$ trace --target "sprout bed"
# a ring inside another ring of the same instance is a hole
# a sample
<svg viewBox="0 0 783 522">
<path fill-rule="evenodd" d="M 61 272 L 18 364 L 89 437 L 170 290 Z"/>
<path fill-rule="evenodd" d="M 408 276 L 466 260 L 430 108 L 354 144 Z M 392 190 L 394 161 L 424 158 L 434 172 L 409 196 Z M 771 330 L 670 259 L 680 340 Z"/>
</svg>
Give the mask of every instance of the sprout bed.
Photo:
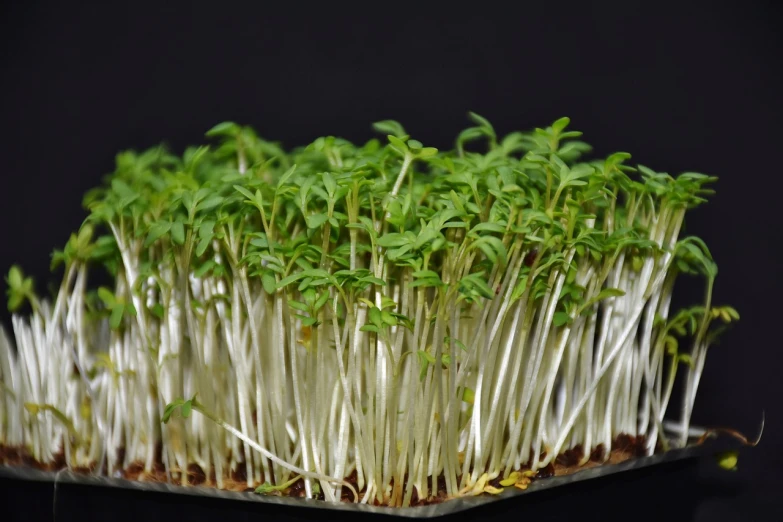
<svg viewBox="0 0 783 522">
<path fill-rule="evenodd" d="M 323 501 L 308 505 L 395 508 L 446 506 L 432 515 L 541 487 L 548 476 L 553 485 L 693 455 L 691 417 L 708 350 L 723 327 L 739 318 L 735 309 L 711 302 L 717 268 L 706 245 L 696 237 L 679 237 L 687 210 L 704 202 L 714 178 L 693 172 L 674 176 L 629 164 L 630 154 L 616 152 L 605 159 L 587 159 L 590 148 L 564 117 L 545 128 L 498 137 L 488 120 L 470 113 L 474 125 L 458 135 L 454 151 L 439 151 L 410 138 L 399 122 L 388 120 L 373 125 L 385 137 L 359 146 L 331 136 L 288 152 L 247 128 L 226 121 L 207 132 L 213 145 L 188 148 L 180 158 L 162 147 L 118 154 L 115 172 L 83 199 L 89 217 L 52 258 L 52 269 L 63 274 L 58 290 L 48 299 L 35 294 L 33 281 L 14 265 L 7 276 L 8 305 L 14 312 L 10 334 L 0 329 L 0 462 L 21 478 L 74 480 L 175 491 L 190 485 L 197 494 L 240 495 L 266 501 L 303 502 L 295 497 Z M 670 310 L 675 282 L 681 274 L 701 275 L 705 282 L 704 302 L 683 310 Z M 110 283 L 94 288 L 89 275 Z"/>
</svg>

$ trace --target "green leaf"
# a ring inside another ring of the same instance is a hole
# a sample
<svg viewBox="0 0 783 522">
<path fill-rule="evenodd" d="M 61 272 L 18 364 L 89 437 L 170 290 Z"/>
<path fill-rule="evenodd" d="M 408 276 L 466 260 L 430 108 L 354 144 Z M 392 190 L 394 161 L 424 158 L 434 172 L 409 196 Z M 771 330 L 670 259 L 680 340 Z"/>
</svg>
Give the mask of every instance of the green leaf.
<svg viewBox="0 0 783 522">
<path fill-rule="evenodd" d="M 185 235 L 184 226 L 182 222 L 178 221 L 172 224 L 171 229 L 171 233 L 173 242 L 179 245 L 183 245 L 185 241 Z"/>
<path fill-rule="evenodd" d="M 472 122 L 486 130 L 491 132 L 494 136 L 495 131 L 488 119 L 473 112 L 468 112 L 468 117 Z"/>
<path fill-rule="evenodd" d="M 481 127 L 484 127 L 489 129 L 493 128 L 490 122 L 485 118 L 474 112 L 469 112 L 468 115 L 469 119 Z"/>
<path fill-rule="evenodd" d="M 110 323 L 110 328 L 117 330 L 121 324 L 122 319 L 124 311 L 124 306 L 119 304 L 115 304 L 111 310 Z"/>
<path fill-rule="evenodd" d="M 430 270 L 423 270 L 421 271 L 416 271 L 412 274 L 414 278 L 432 278 L 440 280 L 440 276 L 437 272 Z"/>
<path fill-rule="evenodd" d="M 8 284 L 11 288 L 16 289 L 21 288 L 23 281 L 23 273 L 18 265 L 13 265 L 10 269 L 7 278 Z"/>
<path fill-rule="evenodd" d="M 261 249 L 268 249 L 269 247 L 269 242 L 266 236 L 262 235 L 261 237 L 257 237 L 253 238 L 250 242 L 250 244 Z"/>
<path fill-rule="evenodd" d="M 425 147 L 418 151 L 417 156 L 422 159 L 436 156 L 438 152 L 438 149 L 433 147 Z"/>
<path fill-rule="evenodd" d="M 302 324 L 302 325 L 306 327 L 315 325 L 317 323 L 317 319 L 313 317 L 299 315 L 295 316 L 297 317 L 301 320 Z"/>
<path fill-rule="evenodd" d="M 198 244 L 195 252 L 198 257 L 202 256 L 206 251 L 210 244 L 212 240 L 212 236 L 206 236 L 202 237 Z"/>
<path fill-rule="evenodd" d="M 303 312 L 307 312 L 309 311 L 309 307 L 305 304 L 294 300 L 289 300 L 288 303 L 289 307 Z"/>
<path fill-rule="evenodd" d="M 382 325 L 382 315 L 381 310 L 375 307 L 369 309 L 368 315 L 370 322 L 376 326 L 380 328 Z"/>
<path fill-rule="evenodd" d="M 162 304 L 158 303 L 155 304 L 155 305 L 150 308 L 149 309 L 151 313 L 155 316 L 160 319 L 163 319 L 165 312 L 165 310 Z"/>
<path fill-rule="evenodd" d="M 276 285 L 276 289 L 280 289 L 284 288 L 290 284 L 299 280 L 306 277 L 302 272 L 295 274 L 286 277 L 280 280 Z"/>
<path fill-rule="evenodd" d="M 329 219 L 327 214 L 314 214 L 306 217 L 306 221 L 308 229 L 315 229 L 319 228 Z"/>
<path fill-rule="evenodd" d="M 480 273 L 474 273 L 464 277 L 460 280 L 460 292 L 467 297 L 474 298 L 477 296 L 489 299 L 493 298 L 495 294 L 483 278 L 483 273 L 479 272 Z"/>
<path fill-rule="evenodd" d="M 233 188 L 240 193 L 246 198 L 251 201 L 255 201 L 255 196 L 247 189 L 246 188 L 239 185 L 233 185 Z"/>
<path fill-rule="evenodd" d="M 294 282 L 304 278 L 328 278 L 330 277 L 329 273 L 322 269 L 310 269 L 289 276 L 282 279 L 277 285 L 277 289 L 283 288 Z"/>
<path fill-rule="evenodd" d="M 336 190 L 336 183 L 332 175 L 328 172 L 324 172 L 322 175 L 324 186 L 326 190 L 329 195 L 333 195 Z"/>
<path fill-rule="evenodd" d="M 213 127 L 204 134 L 209 137 L 218 136 L 236 136 L 240 134 L 241 129 L 235 122 L 226 121 L 218 124 Z"/>
<path fill-rule="evenodd" d="M 57 267 L 64 263 L 66 260 L 66 256 L 64 252 L 59 250 L 54 250 L 51 255 L 50 271 L 53 271 L 57 269 Z"/>
<path fill-rule="evenodd" d="M 192 401 L 188 400 L 182 405 L 181 409 L 181 413 L 183 418 L 187 418 L 190 416 L 192 408 Z"/>
<path fill-rule="evenodd" d="M 565 312 L 556 312 L 553 317 L 553 322 L 554 326 L 562 326 L 571 322 L 571 317 Z"/>
<path fill-rule="evenodd" d="M 251 202 L 260 210 L 262 210 L 263 200 L 263 195 L 260 189 L 256 189 L 255 193 L 254 194 L 253 199 Z"/>
<path fill-rule="evenodd" d="M 205 211 L 210 210 L 222 204 L 225 199 L 221 196 L 217 195 L 212 195 L 199 203 L 196 208 L 197 211 Z"/>
<path fill-rule="evenodd" d="M 182 398 L 178 398 L 167 405 L 164 409 L 164 413 L 162 419 L 162 423 L 168 423 L 171 417 L 176 410 L 184 405 L 186 401 Z M 191 402 L 195 400 L 195 395 L 194 398 L 187 402 Z"/>
<path fill-rule="evenodd" d="M 480 232 L 487 233 L 498 233 L 502 234 L 506 232 L 506 227 L 497 223 L 491 223 L 487 222 L 485 223 L 480 223 L 475 226 L 470 230 L 470 234 L 473 235 L 480 236 Z"/>
<path fill-rule="evenodd" d="M 607 288 L 600 291 L 596 298 L 597 299 L 604 299 L 610 297 L 620 297 L 625 295 L 625 291 L 617 288 Z"/>
<path fill-rule="evenodd" d="M 121 198 L 129 200 L 133 198 L 137 197 L 137 193 L 126 183 L 120 179 L 116 178 L 111 181 L 112 190 Z"/>
<path fill-rule="evenodd" d="M 379 278 L 372 276 L 367 276 L 359 279 L 360 282 L 364 282 L 372 284 L 379 286 L 386 286 L 386 282 L 383 280 Z"/>
<path fill-rule="evenodd" d="M 25 298 L 23 294 L 9 292 L 9 296 L 7 306 L 10 312 L 15 312 L 21 307 L 25 300 Z"/>
<path fill-rule="evenodd" d="M 404 235 L 399 233 L 390 233 L 378 238 L 376 242 L 379 246 L 387 248 L 395 247 L 399 247 L 410 243 L 410 239 Z"/>
<path fill-rule="evenodd" d="M 156 241 L 161 237 L 167 233 L 168 233 L 171 228 L 172 224 L 167 221 L 160 221 L 155 223 L 150 227 L 149 232 L 146 239 L 144 244 L 145 248 L 149 246 Z"/>
<path fill-rule="evenodd" d="M 277 282 L 275 276 L 270 272 L 265 272 L 262 276 L 262 282 L 264 290 L 267 294 L 272 295 L 276 292 L 277 286 Z"/>
<path fill-rule="evenodd" d="M 694 362 L 692 358 L 689 354 L 679 354 L 677 357 L 678 362 L 684 363 L 685 364 L 691 368 L 694 368 L 695 366 Z"/>
<path fill-rule="evenodd" d="M 480 249 L 493 264 L 499 262 L 504 266 L 507 262 L 507 256 L 506 249 L 501 240 L 493 236 L 484 236 L 475 242 L 474 246 Z"/>
<path fill-rule="evenodd" d="M 664 339 L 664 345 L 666 349 L 666 354 L 673 356 L 677 354 L 678 350 L 678 340 L 674 337 L 668 334 Z"/>
<path fill-rule="evenodd" d="M 413 245 L 415 249 L 421 249 L 426 245 L 432 243 L 438 236 L 440 233 L 430 226 L 426 226 L 428 227 L 422 229 L 416 239 Z"/>
<path fill-rule="evenodd" d="M 257 494 L 267 494 L 272 493 L 278 491 L 278 488 L 274 486 L 268 482 L 265 482 L 256 488 L 254 492 Z"/>
<path fill-rule="evenodd" d="M 577 315 L 588 312 L 593 305 L 598 302 L 605 299 L 612 297 L 620 297 L 625 295 L 625 292 L 623 290 L 615 288 L 607 288 L 602 290 L 595 296 L 589 299 L 578 308 Z"/>
<path fill-rule="evenodd" d="M 390 326 L 395 326 L 399 323 L 398 322 L 395 316 L 390 313 L 386 311 L 382 311 L 381 316 L 383 324 Z"/>
<path fill-rule="evenodd" d="M 459 134 L 457 139 L 458 145 L 466 142 L 470 142 L 475 140 L 481 138 L 486 135 L 486 130 L 479 127 L 472 127 L 464 130 Z"/>
<path fill-rule="evenodd" d="M 552 125 L 552 128 L 555 134 L 559 134 L 568 126 L 570 122 L 570 118 L 566 117 L 562 117 L 554 122 Z"/>
<path fill-rule="evenodd" d="M 414 281 L 409 284 L 409 288 L 424 287 L 437 287 L 443 284 L 439 278 L 421 278 Z"/>
<path fill-rule="evenodd" d="M 324 291 L 319 297 L 314 304 L 313 307 L 316 311 L 321 309 L 325 304 L 328 300 L 330 296 L 328 291 Z"/>
<path fill-rule="evenodd" d="M 202 265 L 195 270 L 194 275 L 199 278 L 203 277 L 207 273 L 218 264 L 212 259 L 208 259 L 210 260 L 205 261 Z"/>
<path fill-rule="evenodd" d="M 372 124 L 373 129 L 377 132 L 387 135 L 392 135 L 398 138 L 405 137 L 406 133 L 402 125 L 398 122 L 394 120 L 381 120 L 383 121 L 376 122 Z"/>
<path fill-rule="evenodd" d="M 402 155 L 408 154 L 408 148 L 402 139 L 392 135 L 388 135 L 387 137 L 390 143 L 392 148 L 397 152 Z"/>
<path fill-rule="evenodd" d="M 498 258 L 497 254 L 492 246 L 485 241 L 480 241 L 475 243 L 476 247 L 484 253 L 484 254 L 493 264 L 498 262 Z"/>
<path fill-rule="evenodd" d="M 396 260 L 400 258 L 406 254 L 412 249 L 412 245 L 407 244 L 399 248 L 393 249 L 387 251 L 387 255 L 390 260 Z"/>
<path fill-rule="evenodd" d="M 164 424 L 168 423 L 175 408 L 176 407 L 172 404 L 168 404 L 164 409 L 164 413 L 162 419 L 161 419 Z"/>
<path fill-rule="evenodd" d="M 215 224 L 216 224 L 214 220 L 206 220 L 201 222 L 198 228 L 198 234 L 200 238 L 207 238 L 211 239 L 214 235 L 214 228 Z"/>
<path fill-rule="evenodd" d="M 209 150 L 209 146 L 200 146 L 194 151 L 189 155 L 186 154 L 183 158 L 186 164 L 189 171 L 193 172 L 200 163 L 206 154 Z"/>
<path fill-rule="evenodd" d="M 113 307 L 116 302 L 116 299 L 113 293 L 108 289 L 104 287 L 99 287 L 97 291 L 98 296 L 107 308 Z"/>
<path fill-rule="evenodd" d="M 80 229 L 78 233 L 77 240 L 77 246 L 79 250 L 85 249 L 89 244 L 92 238 L 93 233 L 94 229 L 89 223 L 85 223 Z"/>
<path fill-rule="evenodd" d="M 303 271 L 302 274 L 307 277 L 316 278 L 330 278 L 330 274 L 326 270 L 319 268 L 311 268 Z"/>
<path fill-rule="evenodd" d="M 277 186 L 278 189 L 284 185 L 288 182 L 295 172 L 297 168 L 297 164 L 295 164 L 283 174 L 278 181 Z"/>
</svg>

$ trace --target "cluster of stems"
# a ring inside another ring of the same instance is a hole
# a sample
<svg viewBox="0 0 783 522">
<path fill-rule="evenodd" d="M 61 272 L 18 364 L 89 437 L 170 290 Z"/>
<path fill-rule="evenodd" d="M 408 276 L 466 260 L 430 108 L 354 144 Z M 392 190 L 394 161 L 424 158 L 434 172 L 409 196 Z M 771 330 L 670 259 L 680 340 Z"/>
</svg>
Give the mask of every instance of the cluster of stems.
<svg viewBox="0 0 783 522">
<path fill-rule="evenodd" d="M 460 133 L 454 151 L 440 152 L 409 137 L 397 121 L 374 124 L 388 138 L 358 146 L 331 136 L 290 152 L 229 121 L 207 132 L 218 145 L 187 149 L 181 158 L 162 148 L 119 154 L 115 173 L 83 200 L 90 217 L 53 258 L 53 268 L 65 273 L 52 299 L 39 299 L 17 266 L 7 276 L 10 308 L 31 307 L 31 317 L 13 316 L 13 340 L 0 329 L 0 444 L 24 448 L 42 464 L 64 455 L 67 467 L 89 467 L 111 476 L 137 462 L 151 473 L 160 460 L 170 481 L 188 484 L 187 466 L 196 463 L 222 487 L 232 471 L 243 470 L 249 486 L 278 492 L 302 477 L 306 496 L 403 506 L 436 495 L 440 478 L 449 497 L 497 491 L 487 481 L 546 466 L 563 451 L 580 447 L 584 464 L 596 448 L 610 449 L 620 433 L 644 439 L 648 453 L 687 444 L 691 414 L 708 349 L 718 331 L 710 323 L 738 318 L 733 308 L 712 306 L 712 285 L 718 270 L 702 240 L 679 237 L 686 210 L 703 202 L 711 177 L 690 172 L 675 177 L 640 166 L 630 168 L 626 152 L 591 162 L 581 158 L 590 148 L 564 117 L 546 128 L 499 138 L 487 120 L 471 113 L 475 125 Z M 705 303 L 676 313 L 669 310 L 675 280 L 680 273 L 702 274 L 706 281 Z M 678 438 L 663 437 L 662 428 L 676 380 L 683 382 Z M 113 285 L 91 289 L 87 275 L 98 268 L 108 272 Z"/>
</svg>

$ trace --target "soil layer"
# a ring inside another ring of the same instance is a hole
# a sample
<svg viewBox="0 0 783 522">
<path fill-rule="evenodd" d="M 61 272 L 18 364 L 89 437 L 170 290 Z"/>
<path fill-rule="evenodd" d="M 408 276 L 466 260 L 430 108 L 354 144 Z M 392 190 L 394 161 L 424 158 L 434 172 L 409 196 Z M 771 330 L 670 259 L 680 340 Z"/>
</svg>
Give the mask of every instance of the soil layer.
<svg viewBox="0 0 783 522">
<path fill-rule="evenodd" d="M 606 464 L 617 464 L 633 458 L 645 455 L 645 440 L 641 437 L 621 435 L 616 438 L 608 455 L 602 444 L 593 450 L 588 461 L 583 465 L 578 465 L 584 456 L 584 449 L 580 446 L 568 450 L 557 457 L 554 462 L 539 470 L 532 480 L 540 480 L 555 476 L 562 476 Z M 42 463 L 33 458 L 27 450 L 23 448 L 0 445 L 0 464 L 11 466 L 24 466 L 46 471 L 58 471 L 66 467 L 64 455 L 58 454 L 51 463 Z M 116 477 L 134 481 L 157 482 L 165 483 L 169 481 L 158 451 L 158 456 L 151 470 L 144 470 L 144 462 L 138 461 L 117 472 Z M 244 465 L 239 465 L 236 470 L 223 477 L 223 490 L 242 492 L 253 492 L 255 488 L 249 487 Z M 208 476 L 198 464 L 190 463 L 185 472 L 187 485 L 196 485 L 210 487 L 218 487 L 214 471 Z M 419 499 L 415 488 L 411 501 L 411 506 L 434 504 L 447 500 L 445 478 L 441 476 L 438 480 L 438 493 L 426 499 Z M 300 478 L 282 494 L 292 497 L 301 497 L 305 496 L 304 481 Z M 180 470 L 172 469 L 171 482 L 184 485 Z M 342 489 L 341 501 L 352 502 L 353 496 L 345 485 Z M 356 471 L 344 478 L 358 490 Z M 72 472 L 88 474 L 94 471 L 93 467 L 72 468 Z M 500 477 L 488 482 L 491 486 L 500 487 Z M 528 464 L 517 471 L 525 471 L 530 469 Z M 427 477 L 428 484 L 432 484 L 432 477 Z M 317 497 L 323 499 L 322 493 Z M 374 505 L 381 504 L 375 500 Z"/>
</svg>

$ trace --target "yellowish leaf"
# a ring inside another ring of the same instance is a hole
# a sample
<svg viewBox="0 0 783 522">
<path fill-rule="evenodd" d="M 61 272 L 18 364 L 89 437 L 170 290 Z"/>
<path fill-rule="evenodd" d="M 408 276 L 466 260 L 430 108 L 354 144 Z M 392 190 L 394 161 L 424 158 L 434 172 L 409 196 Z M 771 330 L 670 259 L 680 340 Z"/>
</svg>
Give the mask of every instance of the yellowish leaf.
<svg viewBox="0 0 783 522">
<path fill-rule="evenodd" d="M 738 451 L 734 450 L 730 450 L 722 453 L 717 456 L 719 466 L 724 469 L 731 471 L 736 470 L 738 459 Z"/>
<path fill-rule="evenodd" d="M 511 486 L 517 483 L 522 477 L 522 473 L 514 471 L 505 479 L 500 481 L 500 484 L 505 487 Z"/>
<path fill-rule="evenodd" d="M 482 493 L 484 489 L 487 484 L 489 477 L 487 473 L 482 474 L 470 492 L 474 495 L 478 495 Z"/>
<path fill-rule="evenodd" d="M 483 491 L 490 494 L 497 495 L 503 492 L 505 490 L 502 488 L 497 488 L 493 486 L 489 485 L 488 485 L 486 486 L 485 486 Z"/>
</svg>

